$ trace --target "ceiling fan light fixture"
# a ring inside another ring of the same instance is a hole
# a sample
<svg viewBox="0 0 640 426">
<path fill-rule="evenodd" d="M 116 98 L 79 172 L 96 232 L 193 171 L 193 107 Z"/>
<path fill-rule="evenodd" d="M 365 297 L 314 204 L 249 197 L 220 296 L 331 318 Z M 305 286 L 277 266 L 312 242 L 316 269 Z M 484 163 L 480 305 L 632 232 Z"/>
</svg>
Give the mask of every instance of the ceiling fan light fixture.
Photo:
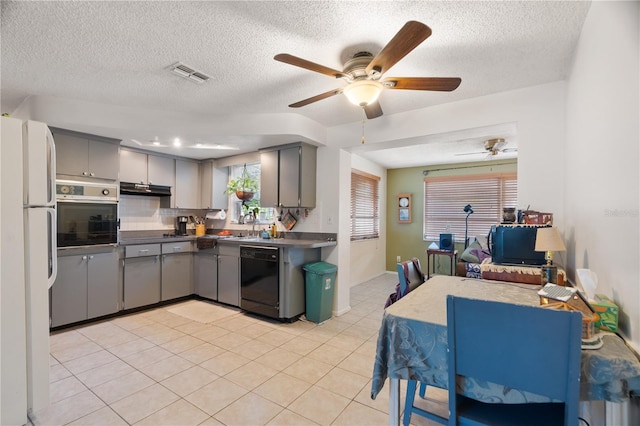
<svg viewBox="0 0 640 426">
<path fill-rule="evenodd" d="M 372 80 L 358 80 L 346 86 L 343 90 L 343 92 L 350 102 L 357 106 L 364 107 L 376 101 L 383 89 L 383 86 L 380 82 Z"/>
</svg>

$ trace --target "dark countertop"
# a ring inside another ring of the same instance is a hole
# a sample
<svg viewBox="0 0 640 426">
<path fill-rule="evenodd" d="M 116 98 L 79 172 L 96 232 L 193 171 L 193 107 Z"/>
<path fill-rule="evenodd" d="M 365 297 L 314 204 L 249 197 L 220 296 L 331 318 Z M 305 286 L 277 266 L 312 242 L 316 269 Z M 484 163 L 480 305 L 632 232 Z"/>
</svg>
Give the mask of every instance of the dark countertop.
<svg viewBox="0 0 640 426">
<path fill-rule="evenodd" d="M 169 243 L 185 241 L 196 241 L 199 239 L 210 240 L 214 240 L 219 244 L 240 244 L 266 246 L 288 248 L 317 248 L 334 246 L 337 244 L 335 239 L 317 239 L 295 238 L 287 238 L 265 239 L 257 237 L 222 236 L 207 234 L 208 235 L 197 237 L 194 235 L 168 237 L 160 235 L 125 237 L 120 236 L 119 245 L 123 246 L 141 244 L 154 244 Z"/>
<path fill-rule="evenodd" d="M 207 239 L 216 239 L 218 244 L 241 244 L 267 246 L 289 248 L 317 248 L 334 246 L 337 244 L 335 240 L 308 239 L 286 238 L 273 238 L 265 239 L 257 237 L 217 236 L 218 235 L 207 235 L 198 238 Z"/>
</svg>

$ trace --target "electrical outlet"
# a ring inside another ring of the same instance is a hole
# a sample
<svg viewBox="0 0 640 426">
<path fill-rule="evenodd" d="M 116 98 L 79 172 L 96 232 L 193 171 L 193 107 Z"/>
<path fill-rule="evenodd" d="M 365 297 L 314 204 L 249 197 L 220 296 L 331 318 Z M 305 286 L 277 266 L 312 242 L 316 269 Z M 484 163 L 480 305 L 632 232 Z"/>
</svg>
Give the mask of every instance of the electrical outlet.
<svg viewBox="0 0 640 426">
<path fill-rule="evenodd" d="M 400 263 L 401 261 L 401 256 L 397 256 L 397 263 Z"/>
</svg>

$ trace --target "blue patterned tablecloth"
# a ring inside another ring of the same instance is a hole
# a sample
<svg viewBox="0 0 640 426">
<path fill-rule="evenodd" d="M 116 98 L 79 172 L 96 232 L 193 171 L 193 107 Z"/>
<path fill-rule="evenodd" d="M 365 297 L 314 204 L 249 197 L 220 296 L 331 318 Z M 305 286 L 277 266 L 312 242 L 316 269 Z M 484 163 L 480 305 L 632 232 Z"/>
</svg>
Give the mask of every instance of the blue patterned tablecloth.
<svg viewBox="0 0 640 426">
<path fill-rule="evenodd" d="M 447 356 L 446 299 L 449 294 L 458 296 L 534 306 L 539 306 L 538 287 L 532 285 L 444 276 L 435 276 L 385 310 L 378 338 L 371 393 L 372 400 L 380 392 L 387 377 L 408 380 L 415 380 L 446 389 L 448 385 Z M 628 398 L 631 391 L 640 394 L 640 362 L 619 336 L 607 333 L 603 336 L 604 346 L 599 350 L 582 350 L 581 399 L 620 402 Z M 487 402 L 516 403 L 549 401 L 543 397 L 490 383 L 473 380 L 466 380 L 457 384 L 466 395 Z"/>
</svg>

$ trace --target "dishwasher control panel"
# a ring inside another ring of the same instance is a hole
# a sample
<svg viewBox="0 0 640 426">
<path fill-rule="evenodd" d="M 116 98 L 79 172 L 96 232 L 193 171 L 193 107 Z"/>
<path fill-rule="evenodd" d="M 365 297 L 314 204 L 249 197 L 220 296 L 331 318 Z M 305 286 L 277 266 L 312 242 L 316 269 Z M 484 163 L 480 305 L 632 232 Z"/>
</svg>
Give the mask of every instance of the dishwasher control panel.
<svg viewBox="0 0 640 426">
<path fill-rule="evenodd" d="M 278 261 L 278 248 L 270 247 L 241 246 L 240 247 L 240 257 L 244 258 L 260 260 L 276 262 Z"/>
</svg>

